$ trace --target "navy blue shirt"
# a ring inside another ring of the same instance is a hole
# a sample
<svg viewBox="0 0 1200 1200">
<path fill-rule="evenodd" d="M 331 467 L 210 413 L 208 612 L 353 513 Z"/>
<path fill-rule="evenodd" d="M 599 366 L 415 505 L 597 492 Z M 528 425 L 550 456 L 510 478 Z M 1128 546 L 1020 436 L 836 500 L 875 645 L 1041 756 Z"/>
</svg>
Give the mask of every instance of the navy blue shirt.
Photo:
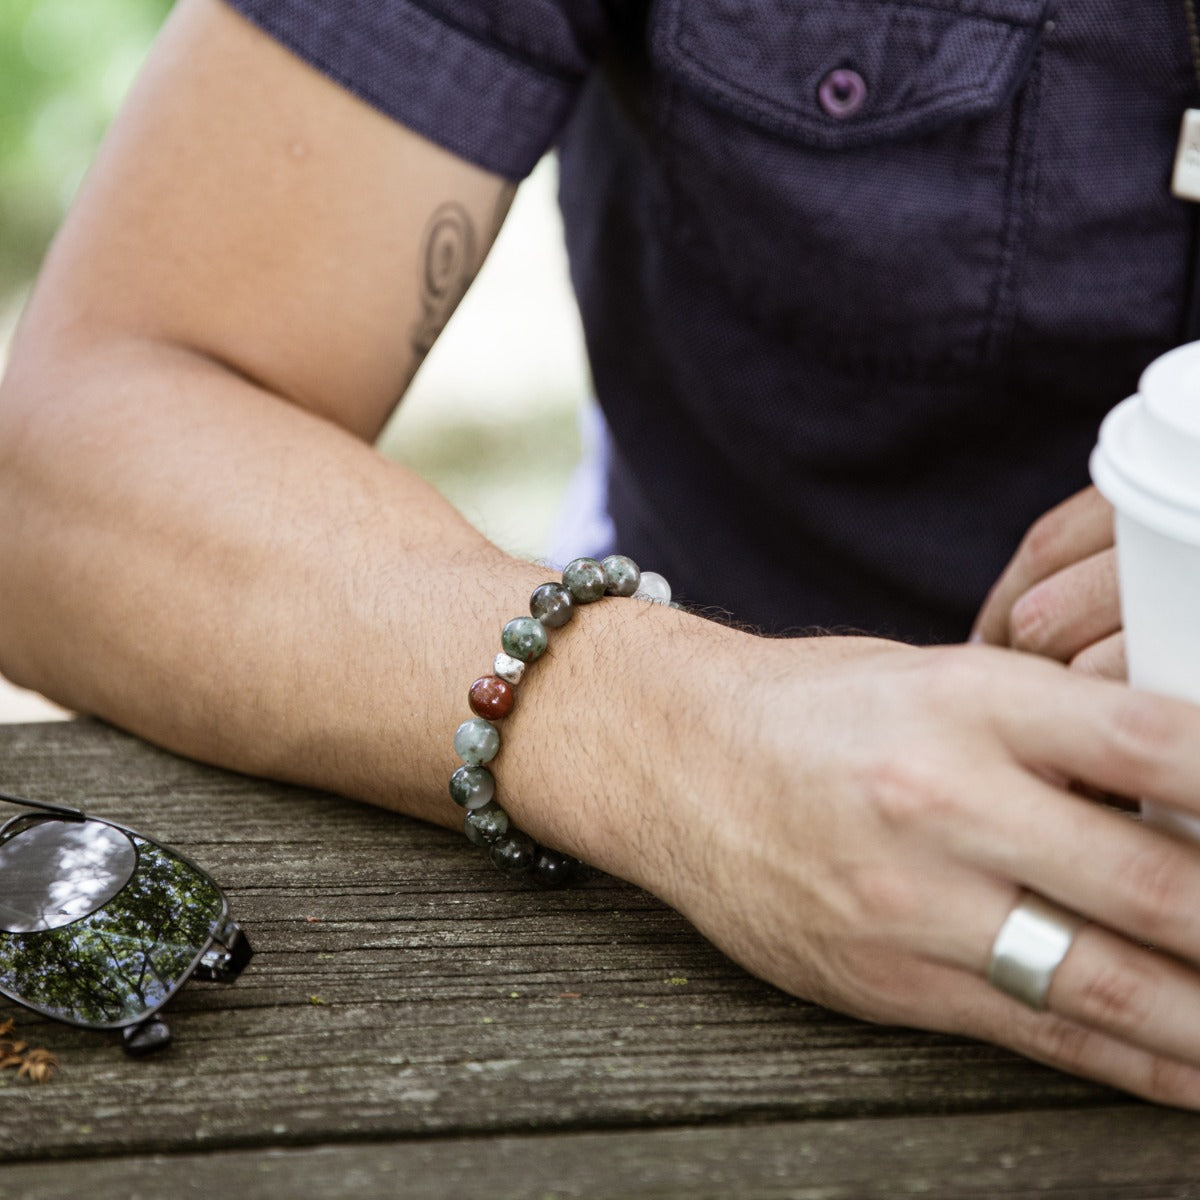
<svg viewBox="0 0 1200 1200">
<path fill-rule="evenodd" d="M 400 122 L 481 166 L 518 180 L 550 146 L 559 146 L 569 255 L 599 397 L 613 435 L 609 497 L 620 549 L 668 576 L 680 597 L 778 633 L 820 626 L 934 641 L 962 638 L 985 592 L 1034 518 L 1086 482 L 1086 460 L 1101 415 L 1134 388 L 1139 370 L 1189 329 L 1195 216 L 1167 191 L 1180 116 L 1195 90 L 1182 0 L 660 0 L 231 0 L 234 6 L 307 60 Z"/>
</svg>

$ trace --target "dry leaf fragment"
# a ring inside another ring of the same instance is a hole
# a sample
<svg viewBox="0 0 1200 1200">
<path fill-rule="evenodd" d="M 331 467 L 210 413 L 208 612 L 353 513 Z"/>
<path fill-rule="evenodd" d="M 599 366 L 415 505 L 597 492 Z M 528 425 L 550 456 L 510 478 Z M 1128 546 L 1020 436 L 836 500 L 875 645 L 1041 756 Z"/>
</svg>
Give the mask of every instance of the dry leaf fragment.
<svg viewBox="0 0 1200 1200">
<path fill-rule="evenodd" d="M 18 1077 L 25 1077 L 36 1083 L 48 1082 L 53 1076 L 54 1072 L 58 1066 L 58 1061 L 55 1055 L 43 1049 L 35 1049 L 27 1052 L 18 1072 Z"/>
<path fill-rule="evenodd" d="M 59 1064 L 55 1055 L 43 1048 L 29 1049 L 27 1042 L 15 1038 L 15 1024 L 9 1019 L 0 1024 L 0 1070 L 12 1067 L 17 1068 L 18 1078 L 25 1078 L 35 1083 L 49 1082 Z"/>
</svg>

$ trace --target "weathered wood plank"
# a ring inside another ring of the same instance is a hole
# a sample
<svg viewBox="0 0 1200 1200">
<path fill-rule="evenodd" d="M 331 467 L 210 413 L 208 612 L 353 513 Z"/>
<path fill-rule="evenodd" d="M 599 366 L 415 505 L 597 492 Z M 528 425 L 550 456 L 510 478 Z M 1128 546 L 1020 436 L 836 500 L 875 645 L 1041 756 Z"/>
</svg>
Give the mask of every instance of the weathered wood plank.
<svg viewBox="0 0 1200 1200">
<path fill-rule="evenodd" d="M 241 1200 L 342 1196 L 379 1200 L 405 1195 L 431 1200 L 644 1200 L 668 1197 L 709 1200 L 880 1200 L 921 1196 L 1015 1200 L 1047 1196 L 1059 1200 L 1181 1200 L 1200 1195 L 1200 1119 L 1138 1106 L 1105 1110 L 806 1122 L 544 1136 L 445 1139 L 225 1153 L 220 1156 L 184 1155 L 19 1165 L 0 1170 L 0 1200 L 128 1200 L 132 1196 L 209 1197 L 216 1188 Z"/>
<path fill-rule="evenodd" d="M 177 1041 L 162 1057 L 137 1063 L 125 1058 L 112 1038 L 55 1025 L 12 1010 L 22 1033 L 60 1053 L 65 1066 L 53 1086 L 34 1088 L 0 1075 L 0 1159 L 307 1144 L 345 1138 L 590 1129 L 872 1114 L 906 1114 L 1112 1104 L 1113 1094 L 978 1043 L 909 1031 L 874 1028 L 795 1000 L 743 974 L 656 899 L 606 878 L 575 891 L 546 894 L 508 882 L 452 835 L 339 799 L 188 764 L 96 723 L 0 728 L 0 787 L 87 806 L 175 845 L 217 875 L 254 942 L 258 955 L 237 985 L 191 985 L 171 1006 Z"/>
</svg>

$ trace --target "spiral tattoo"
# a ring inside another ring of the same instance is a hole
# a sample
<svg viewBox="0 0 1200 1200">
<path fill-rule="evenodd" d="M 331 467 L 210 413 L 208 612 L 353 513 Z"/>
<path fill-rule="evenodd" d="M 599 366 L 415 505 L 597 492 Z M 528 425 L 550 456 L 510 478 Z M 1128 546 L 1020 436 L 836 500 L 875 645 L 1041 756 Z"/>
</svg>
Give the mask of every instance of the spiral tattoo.
<svg viewBox="0 0 1200 1200">
<path fill-rule="evenodd" d="M 422 315 L 413 332 L 412 345 L 419 359 L 427 354 L 465 293 L 476 271 L 476 234 L 466 210 L 458 203 L 445 203 L 436 210 L 425 231 L 421 295 Z"/>
</svg>

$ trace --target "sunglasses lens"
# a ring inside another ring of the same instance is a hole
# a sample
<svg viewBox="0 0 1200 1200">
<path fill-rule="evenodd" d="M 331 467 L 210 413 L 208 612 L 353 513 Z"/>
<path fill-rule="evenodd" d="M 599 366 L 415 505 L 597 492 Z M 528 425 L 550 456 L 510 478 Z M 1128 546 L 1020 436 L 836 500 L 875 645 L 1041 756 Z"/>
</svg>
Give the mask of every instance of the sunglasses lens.
<svg viewBox="0 0 1200 1200">
<path fill-rule="evenodd" d="M 137 851 L 127 835 L 111 826 L 95 821 L 69 822 L 58 819 L 41 819 L 27 826 L 0 845 L 0 881 L 4 882 L 0 901 L 0 929 L 12 933 L 25 933 L 59 928 L 89 914 L 117 894 L 128 881 L 137 865 Z"/>
<path fill-rule="evenodd" d="M 187 976 L 225 912 L 224 898 L 211 880 L 164 848 L 101 822 L 44 818 L 22 825 L 0 844 L 0 989 L 45 1014 L 84 1025 L 113 1025 L 134 1020 L 160 1005 Z"/>
</svg>

